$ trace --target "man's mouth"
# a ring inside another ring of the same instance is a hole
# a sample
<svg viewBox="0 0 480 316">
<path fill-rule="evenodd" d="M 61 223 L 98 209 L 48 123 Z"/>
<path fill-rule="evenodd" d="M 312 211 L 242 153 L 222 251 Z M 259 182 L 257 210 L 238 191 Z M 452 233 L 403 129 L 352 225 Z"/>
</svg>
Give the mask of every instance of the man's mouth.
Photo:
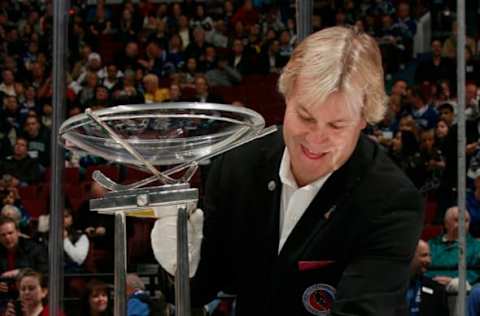
<svg viewBox="0 0 480 316">
<path fill-rule="evenodd" d="M 328 152 L 315 152 L 311 151 L 306 147 L 302 145 L 301 144 L 301 149 L 304 155 L 308 158 L 312 160 L 318 160 L 325 156 Z"/>
</svg>

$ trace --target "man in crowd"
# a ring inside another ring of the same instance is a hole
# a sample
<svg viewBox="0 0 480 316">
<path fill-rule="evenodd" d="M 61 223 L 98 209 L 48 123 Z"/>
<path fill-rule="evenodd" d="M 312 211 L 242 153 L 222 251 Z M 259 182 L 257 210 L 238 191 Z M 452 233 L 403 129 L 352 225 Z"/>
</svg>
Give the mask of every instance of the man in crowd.
<svg viewBox="0 0 480 316">
<path fill-rule="evenodd" d="M 46 248 L 35 241 L 21 237 L 20 232 L 16 224 L 15 220 L 9 217 L 0 216 L 0 277 L 3 281 L 0 281 L 0 293 L 8 293 L 12 288 L 15 278 L 22 268 L 31 268 L 44 273 L 48 272 L 48 264 L 47 260 L 48 254 Z"/>
<path fill-rule="evenodd" d="M 411 264 L 411 277 L 407 293 L 407 302 L 409 315 L 425 315 L 448 316 L 449 314 L 448 299 L 445 287 L 429 278 L 424 275 L 431 264 L 431 260 L 430 251 L 428 243 L 423 240 L 419 240 L 415 254 Z"/>
</svg>

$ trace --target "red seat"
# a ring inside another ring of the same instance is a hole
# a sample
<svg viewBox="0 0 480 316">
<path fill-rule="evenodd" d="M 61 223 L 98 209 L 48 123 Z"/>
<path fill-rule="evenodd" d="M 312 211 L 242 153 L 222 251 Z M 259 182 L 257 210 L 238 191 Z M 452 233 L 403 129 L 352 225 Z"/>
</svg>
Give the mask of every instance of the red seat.
<svg viewBox="0 0 480 316">
<path fill-rule="evenodd" d="M 21 199 L 34 199 L 39 197 L 38 186 L 36 185 L 29 185 L 25 187 L 18 187 L 18 192 L 19 194 Z"/>
<path fill-rule="evenodd" d="M 443 226 L 439 225 L 426 225 L 423 230 L 421 235 L 421 239 L 427 241 L 442 234 L 443 230 Z"/>
<path fill-rule="evenodd" d="M 68 167 L 64 169 L 63 179 L 64 183 L 79 183 L 80 179 L 80 175 L 79 168 L 75 167 Z M 50 167 L 46 169 L 44 179 L 45 177 L 45 182 L 49 184 L 52 180 L 52 171 Z"/>
<path fill-rule="evenodd" d="M 41 215 L 46 214 L 48 213 L 47 204 L 48 206 L 47 200 L 46 200 L 42 198 L 35 198 L 31 199 L 23 199 L 21 200 L 23 205 L 28 212 L 31 216 L 32 218 L 36 219 Z"/>
</svg>

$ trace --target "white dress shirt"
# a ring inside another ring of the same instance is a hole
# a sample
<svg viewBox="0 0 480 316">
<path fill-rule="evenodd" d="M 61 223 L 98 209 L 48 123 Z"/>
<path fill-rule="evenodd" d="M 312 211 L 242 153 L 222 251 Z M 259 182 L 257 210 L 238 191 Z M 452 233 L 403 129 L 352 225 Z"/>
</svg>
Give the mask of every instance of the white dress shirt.
<svg viewBox="0 0 480 316">
<path fill-rule="evenodd" d="M 285 149 L 283 155 L 279 171 L 280 179 L 282 183 L 282 188 L 280 210 L 280 236 L 278 253 L 280 253 L 281 250 L 291 232 L 304 213 L 315 196 L 332 173 L 330 173 L 312 183 L 299 188 L 291 171 L 289 154 L 287 149 Z"/>
</svg>

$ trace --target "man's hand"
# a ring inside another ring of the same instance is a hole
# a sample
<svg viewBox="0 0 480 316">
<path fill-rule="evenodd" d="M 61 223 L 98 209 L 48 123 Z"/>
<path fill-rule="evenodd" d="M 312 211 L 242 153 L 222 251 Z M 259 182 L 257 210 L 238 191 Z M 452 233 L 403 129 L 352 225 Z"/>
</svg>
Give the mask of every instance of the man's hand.
<svg viewBox="0 0 480 316">
<path fill-rule="evenodd" d="M 85 233 L 86 233 L 88 237 L 93 237 L 95 233 L 95 228 L 93 227 L 88 227 L 85 229 Z"/>
<path fill-rule="evenodd" d="M 15 305 L 13 301 L 9 301 L 11 302 L 8 302 L 6 310 L 4 315 L 7 316 L 16 316 L 15 307 Z"/>
<path fill-rule="evenodd" d="M 8 284 L 5 282 L 0 282 L 0 293 L 7 293 L 8 291 Z"/>
<path fill-rule="evenodd" d="M 433 278 L 434 282 L 435 280 L 436 282 L 446 286 L 447 285 L 449 284 L 452 279 L 451 277 L 443 276 L 437 276 Z"/>
<path fill-rule="evenodd" d="M 169 215 L 167 216 L 161 217 L 156 221 L 151 234 L 151 238 L 152 248 L 156 259 L 169 274 L 175 275 L 177 264 L 177 215 Z M 203 234 L 203 213 L 201 209 L 196 209 L 190 216 L 188 222 L 188 247 L 190 264 L 189 269 L 190 278 L 195 274 L 200 258 L 200 251 Z"/>
<path fill-rule="evenodd" d="M 10 278 L 16 278 L 20 270 L 18 269 L 13 269 L 15 270 L 11 270 L 4 272 L 2 275 L 1 273 L 1 277 Z"/>
</svg>

